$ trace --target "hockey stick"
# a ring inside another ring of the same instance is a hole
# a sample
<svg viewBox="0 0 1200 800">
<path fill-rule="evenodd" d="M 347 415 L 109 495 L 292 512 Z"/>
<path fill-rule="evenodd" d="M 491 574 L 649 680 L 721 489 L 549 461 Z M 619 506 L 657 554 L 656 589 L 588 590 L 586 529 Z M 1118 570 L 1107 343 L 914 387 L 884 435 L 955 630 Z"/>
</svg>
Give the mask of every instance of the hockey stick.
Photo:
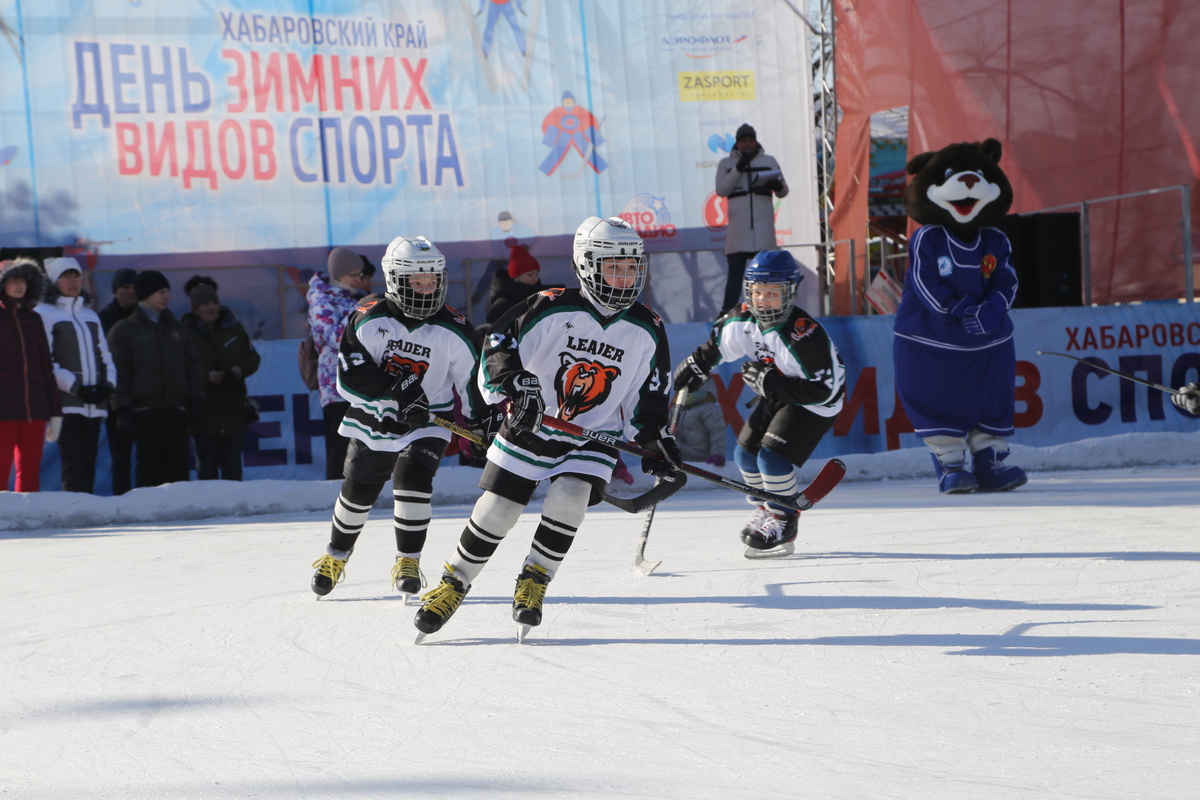
<svg viewBox="0 0 1200 800">
<path fill-rule="evenodd" d="M 653 521 L 657 505 L 651 505 L 644 525 L 635 556 L 634 566 L 635 570 L 649 576 L 662 562 L 651 562 L 646 560 L 644 556 L 649 534 Z M 668 423 L 668 433 L 674 434 L 688 392 L 684 388 L 676 392 Z M 676 475 L 676 482 L 680 479 L 686 480 L 686 475 Z M 667 482 L 660 479 L 656 483 L 662 483 Z"/>
<path fill-rule="evenodd" d="M 603 497 L 604 501 L 627 513 L 636 514 L 654 506 L 680 490 L 686 484 L 686 477 L 681 475 L 675 481 L 660 481 L 651 489 L 641 495 L 631 498 L 621 498 L 604 493 Z M 430 421 L 434 424 L 446 429 L 476 444 L 485 445 L 484 439 L 473 432 L 450 421 L 436 416 L 431 416 Z"/>
<path fill-rule="evenodd" d="M 1177 390 L 1112 369 L 1092 362 L 1085 359 L 1058 352 L 1037 350 L 1037 355 L 1053 355 L 1071 359 L 1091 367 L 1117 376 L 1124 379 L 1150 387 L 1171 395 L 1183 394 Z"/>
<path fill-rule="evenodd" d="M 766 491 L 685 463 L 678 465 L 678 471 L 727 487 L 780 506 L 798 511 L 808 510 L 830 492 L 844 476 L 846 468 L 842 461 L 835 458 L 826 463 L 812 483 L 793 498 Z M 594 431 L 543 414 L 543 425 L 561 432 L 589 439 L 642 458 L 662 460 L 658 455 L 608 434 Z"/>
</svg>

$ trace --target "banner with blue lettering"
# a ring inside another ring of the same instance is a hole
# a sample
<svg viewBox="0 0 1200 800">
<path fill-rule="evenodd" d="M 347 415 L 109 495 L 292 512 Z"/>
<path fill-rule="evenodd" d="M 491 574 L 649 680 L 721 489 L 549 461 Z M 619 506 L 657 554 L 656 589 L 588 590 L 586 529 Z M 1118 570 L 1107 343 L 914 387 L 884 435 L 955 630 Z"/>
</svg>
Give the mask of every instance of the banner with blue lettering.
<svg viewBox="0 0 1200 800">
<path fill-rule="evenodd" d="M 156 2 L 137 0 L 37 3 L 0 0 L 0 66 L 6 79 L 0 87 L 0 235 L 7 245 L 100 247 L 112 255 L 232 252 L 384 244 L 400 233 L 425 235 L 438 242 L 533 243 L 540 237 L 569 235 L 589 214 L 625 216 L 661 250 L 720 249 L 724 243 L 725 205 L 712 191 L 716 164 L 731 149 L 736 127 L 749 121 L 784 168 L 793 194 L 779 204 L 776 223 L 780 245 L 818 241 L 807 27 L 790 4 L 766 0 L 680 0 L 670 3 L 522 0 L 450 0 L 434 4 L 412 0 L 279 2 L 240 0 Z"/>
</svg>

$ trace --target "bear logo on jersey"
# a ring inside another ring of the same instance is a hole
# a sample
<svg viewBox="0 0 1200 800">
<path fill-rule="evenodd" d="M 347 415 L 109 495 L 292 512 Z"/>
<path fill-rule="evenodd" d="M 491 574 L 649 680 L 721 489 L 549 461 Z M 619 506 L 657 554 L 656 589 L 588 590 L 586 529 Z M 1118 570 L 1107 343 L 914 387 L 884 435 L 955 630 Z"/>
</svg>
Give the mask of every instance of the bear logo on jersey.
<svg viewBox="0 0 1200 800">
<path fill-rule="evenodd" d="M 427 362 L 423 361 L 419 361 L 393 354 L 386 358 L 384 370 L 389 374 L 396 375 L 410 373 L 422 378 L 429 366 Z"/>
<path fill-rule="evenodd" d="M 578 359 L 567 353 L 560 353 L 561 366 L 555 378 L 555 386 L 560 412 L 560 418 L 568 421 L 602 404 L 608 397 L 611 392 L 613 383 L 621 373 L 620 369 L 594 361 Z"/>
<path fill-rule="evenodd" d="M 790 334 L 790 338 L 795 341 L 800 341 L 815 331 L 818 325 L 812 319 L 801 318 L 795 322 L 794 330 Z"/>
</svg>

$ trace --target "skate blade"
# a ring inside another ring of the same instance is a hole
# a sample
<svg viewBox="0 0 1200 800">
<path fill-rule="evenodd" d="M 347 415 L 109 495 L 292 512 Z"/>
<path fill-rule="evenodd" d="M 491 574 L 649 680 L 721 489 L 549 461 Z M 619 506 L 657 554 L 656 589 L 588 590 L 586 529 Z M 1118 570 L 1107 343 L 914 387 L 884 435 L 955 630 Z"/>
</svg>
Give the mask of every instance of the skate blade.
<svg viewBox="0 0 1200 800">
<path fill-rule="evenodd" d="M 744 552 L 744 557 L 751 560 L 775 558 L 790 555 L 794 552 L 794 543 L 789 542 L 775 548 L 764 550 L 758 550 L 747 546 Z"/>
<path fill-rule="evenodd" d="M 523 643 L 526 637 L 532 628 L 534 626 L 523 624 L 518 624 L 517 640 L 518 644 Z"/>
<path fill-rule="evenodd" d="M 642 559 L 640 559 L 633 564 L 634 571 L 647 576 L 653 573 L 656 568 L 661 565 L 662 561 L 652 562 Z"/>
<path fill-rule="evenodd" d="M 420 632 L 414 637 L 414 644 L 421 644 L 429 634 Z"/>
<path fill-rule="evenodd" d="M 414 594 L 406 593 L 401 593 L 402 601 L 402 605 L 408 606 L 410 599 L 414 597 Z"/>
</svg>

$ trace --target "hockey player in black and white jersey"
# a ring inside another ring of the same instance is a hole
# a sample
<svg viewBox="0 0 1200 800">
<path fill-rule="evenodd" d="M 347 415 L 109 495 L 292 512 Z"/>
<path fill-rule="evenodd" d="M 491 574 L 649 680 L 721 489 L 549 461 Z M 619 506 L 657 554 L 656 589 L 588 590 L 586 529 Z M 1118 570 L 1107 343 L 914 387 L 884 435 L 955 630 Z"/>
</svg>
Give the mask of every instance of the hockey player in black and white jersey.
<svg viewBox="0 0 1200 800">
<path fill-rule="evenodd" d="M 344 466 L 345 479 L 334 509 L 331 538 L 325 555 L 316 561 L 311 590 L 321 597 L 329 593 L 345 574 L 345 566 L 372 507 L 390 476 L 393 482 L 394 526 L 398 553 L 390 576 L 395 589 L 407 597 L 419 592 L 423 583 L 419 563 L 431 515 L 432 484 L 451 433 L 429 422 L 430 413 L 450 419 L 457 390 L 471 419 L 470 426 L 487 439 L 497 432 L 503 413 L 486 405 L 475 386 L 480 344 L 474 328 L 460 313 L 444 304 L 447 288 L 445 258 L 428 239 L 396 237 L 388 247 L 381 263 L 387 285 L 385 295 L 368 297 L 350 316 L 339 346 L 337 391 L 351 403 L 338 432 L 351 440 Z"/>
<path fill-rule="evenodd" d="M 747 265 L 744 278 L 745 302 L 716 321 L 708 341 L 680 364 L 673 377 L 677 388 L 693 391 L 703 385 L 719 362 L 750 358 L 742 367 L 744 381 L 757 395 L 754 409 L 740 433 L 734 456 L 746 484 L 789 497 L 799 493 L 793 468 L 802 466 L 834 422 L 842 407 L 845 377 L 842 359 L 823 327 L 804 310 L 793 305 L 800 276 L 798 263 L 788 251 L 761 251 Z M 759 498 L 749 498 L 755 507 L 742 533 L 748 559 L 792 554 L 797 533 L 799 512 L 765 502 Z"/>
<path fill-rule="evenodd" d="M 641 469 L 655 476 L 669 476 L 680 462 L 679 450 L 667 429 L 671 384 L 669 350 L 662 321 L 653 311 L 636 301 L 646 280 L 647 263 L 642 241 L 634 229 L 619 218 L 588 217 L 575 232 L 573 264 L 581 289 L 547 289 L 520 303 L 495 322 L 486 340 L 478 383 L 487 402 L 510 401 L 509 413 L 488 451 L 480 486 L 484 489 L 461 536 L 455 557 L 447 563 L 440 585 L 422 597 L 423 604 L 414 621 L 421 638 L 440 629 L 460 605 L 471 586 L 529 502 L 539 481 L 550 481 L 532 546 L 516 581 L 512 617 L 521 627 L 520 636 L 541 622 L 545 591 L 571 546 L 589 505 L 598 503 L 617 463 L 616 451 L 593 441 L 560 433 L 542 425 L 543 412 L 613 436 L 629 436 L 659 458 L 644 458 Z"/>
</svg>

